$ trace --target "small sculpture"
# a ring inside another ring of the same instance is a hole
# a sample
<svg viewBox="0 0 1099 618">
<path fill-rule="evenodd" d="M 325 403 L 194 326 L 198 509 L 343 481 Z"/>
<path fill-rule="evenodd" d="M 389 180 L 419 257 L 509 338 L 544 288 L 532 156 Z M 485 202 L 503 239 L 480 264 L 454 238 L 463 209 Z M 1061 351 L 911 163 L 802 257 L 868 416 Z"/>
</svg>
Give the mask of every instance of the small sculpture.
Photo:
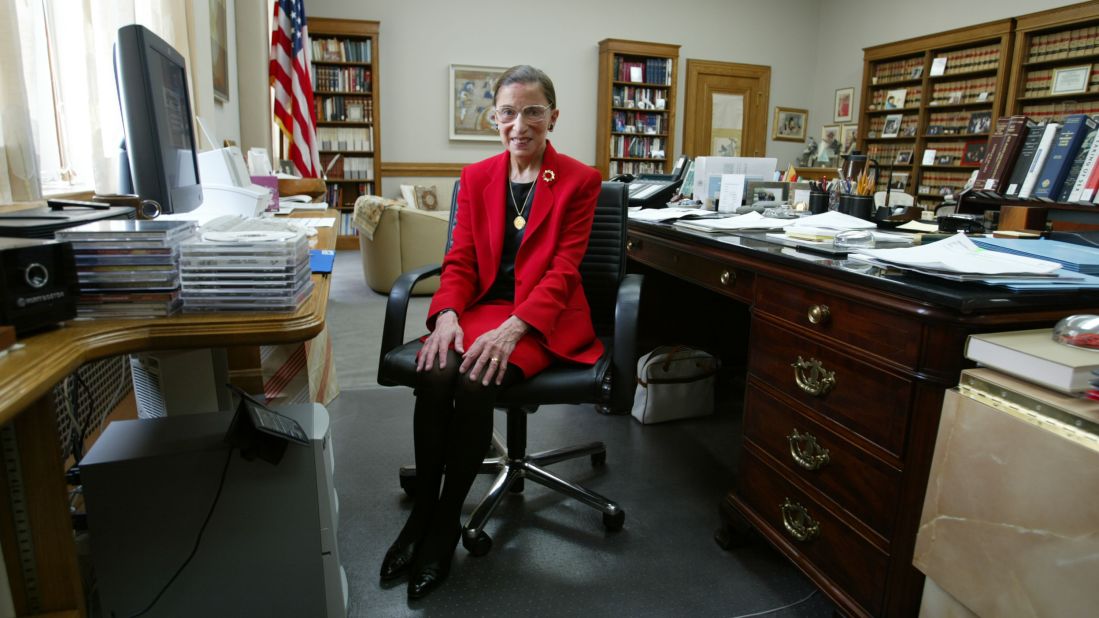
<svg viewBox="0 0 1099 618">
<path fill-rule="evenodd" d="M 811 167 L 813 158 L 817 152 L 818 146 L 814 138 L 811 135 L 806 142 L 806 146 L 798 160 L 798 167 Z"/>
</svg>

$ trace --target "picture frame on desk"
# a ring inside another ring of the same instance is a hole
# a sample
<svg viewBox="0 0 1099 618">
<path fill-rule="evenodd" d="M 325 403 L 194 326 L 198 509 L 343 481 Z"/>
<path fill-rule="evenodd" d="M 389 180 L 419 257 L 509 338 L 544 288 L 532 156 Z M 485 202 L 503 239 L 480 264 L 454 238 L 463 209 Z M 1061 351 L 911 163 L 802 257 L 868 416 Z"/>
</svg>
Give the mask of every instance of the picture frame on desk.
<svg viewBox="0 0 1099 618">
<path fill-rule="evenodd" d="M 450 64 L 449 69 L 450 113 L 449 128 L 449 139 L 467 141 L 495 141 L 500 138 L 492 118 L 493 108 L 493 89 L 496 81 L 507 68 L 496 67 Z"/>
<path fill-rule="evenodd" d="M 804 142 L 807 136 L 808 114 L 808 109 L 789 108 L 776 106 L 774 113 L 772 133 L 772 139 L 778 141 Z"/>
<path fill-rule="evenodd" d="M 1087 64 L 1069 67 L 1054 67 L 1051 81 L 1050 94 L 1055 95 L 1081 93 L 1087 92 L 1091 71 L 1091 64 Z"/>
<path fill-rule="evenodd" d="M 762 201 L 782 202 L 786 199 L 789 183 L 774 181 L 757 181 L 751 180 L 746 182 L 746 188 L 745 201 L 750 205 Z"/>
<path fill-rule="evenodd" d="M 854 87 L 839 88 L 835 91 L 834 110 L 834 117 L 833 121 L 837 123 L 850 122 L 853 118 L 853 106 Z"/>
</svg>

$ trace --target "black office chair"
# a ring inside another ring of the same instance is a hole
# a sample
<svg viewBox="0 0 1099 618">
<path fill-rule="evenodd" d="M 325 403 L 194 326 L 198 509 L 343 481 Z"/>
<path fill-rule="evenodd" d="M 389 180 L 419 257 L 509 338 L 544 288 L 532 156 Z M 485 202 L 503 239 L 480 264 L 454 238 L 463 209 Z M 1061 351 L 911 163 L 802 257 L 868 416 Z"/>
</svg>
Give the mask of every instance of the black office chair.
<svg viewBox="0 0 1099 618">
<path fill-rule="evenodd" d="M 480 472 L 498 475 L 463 530 L 463 546 L 476 557 L 489 552 L 492 542 L 483 528 L 507 491 L 521 493 L 524 477 L 576 499 L 602 512 L 604 526 L 609 530 L 621 529 L 626 514 L 617 504 L 600 495 L 550 473 L 543 466 L 588 454 L 594 466 L 605 464 L 606 447 L 601 441 L 532 454 L 526 454 L 527 414 L 535 412 L 539 405 L 593 403 L 612 413 L 627 413 L 631 407 L 636 381 L 636 331 L 642 276 L 625 273 L 626 214 L 628 184 L 604 182 L 599 195 L 589 245 L 580 267 L 582 282 L 592 313 L 595 330 L 606 350 L 594 366 L 554 365 L 540 373 L 501 392 L 496 405 L 507 410 L 506 445 L 494 430 L 493 443 L 496 455 L 486 459 Z M 441 266 L 433 265 L 410 271 L 398 278 L 389 295 L 383 331 L 378 380 L 383 386 L 416 385 L 415 357 L 420 341 L 403 342 L 410 288 L 422 278 L 440 274 Z M 415 477 L 415 467 L 408 466 L 401 468 L 401 487 L 411 495 Z M 448 251 L 457 209 L 458 186 L 456 182 L 447 243 Z"/>
</svg>

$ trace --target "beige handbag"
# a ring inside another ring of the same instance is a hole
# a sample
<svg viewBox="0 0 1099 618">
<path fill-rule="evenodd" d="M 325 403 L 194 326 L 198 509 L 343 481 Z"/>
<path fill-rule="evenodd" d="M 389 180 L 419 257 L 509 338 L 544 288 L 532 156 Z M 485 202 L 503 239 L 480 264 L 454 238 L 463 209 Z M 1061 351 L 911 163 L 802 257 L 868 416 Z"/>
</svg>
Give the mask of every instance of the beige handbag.
<svg viewBox="0 0 1099 618">
<path fill-rule="evenodd" d="M 632 412 L 633 417 L 644 424 L 648 424 L 711 414 L 714 410 L 715 376 L 720 365 L 720 360 L 704 351 L 681 346 L 662 346 L 639 358 L 637 370 L 638 381 Z"/>
</svg>

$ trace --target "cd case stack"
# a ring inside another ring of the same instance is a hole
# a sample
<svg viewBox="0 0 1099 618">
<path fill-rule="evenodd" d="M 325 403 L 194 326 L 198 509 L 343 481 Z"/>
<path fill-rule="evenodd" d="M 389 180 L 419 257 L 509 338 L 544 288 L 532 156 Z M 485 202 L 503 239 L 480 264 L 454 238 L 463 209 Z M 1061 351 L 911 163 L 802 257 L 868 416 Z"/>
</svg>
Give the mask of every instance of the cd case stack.
<svg viewBox="0 0 1099 618">
<path fill-rule="evenodd" d="M 111 318 L 126 317 L 139 318 L 171 315 L 182 307 L 179 263 L 181 243 L 195 236 L 198 226 L 192 221 L 106 220 L 56 231 L 54 239 L 71 242 L 74 250 L 80 293 L 77 306 L 79 317 Z"/>
<path fill-rule="evenodd" d="M 181 271 L 184 312 L 221 311 L 294 311 L 309 297 L 313 289 L 309 259 L 309 248 L 306 233 L 299 231 L 227 231 L 207 232 L 181 245 Z"/>
</svg>

